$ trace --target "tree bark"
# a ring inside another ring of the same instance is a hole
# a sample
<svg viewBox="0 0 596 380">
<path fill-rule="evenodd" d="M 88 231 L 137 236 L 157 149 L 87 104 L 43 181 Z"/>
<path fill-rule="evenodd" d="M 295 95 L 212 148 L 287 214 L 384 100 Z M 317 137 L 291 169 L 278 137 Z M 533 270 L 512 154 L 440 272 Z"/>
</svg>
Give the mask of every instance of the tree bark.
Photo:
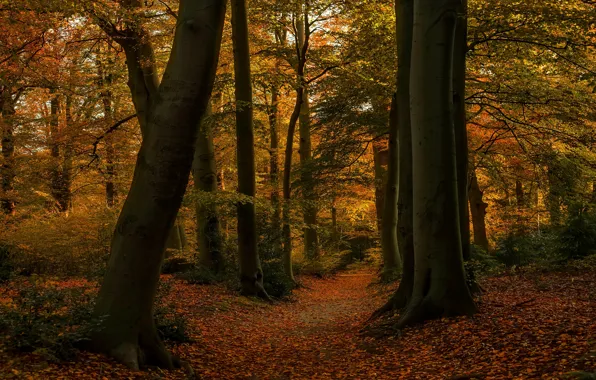
<svg viewBox="0 0 596 380">
<path fill-rule="evenodd" d="M 521 209 L 525 206 L 524 191 L 522 182 L 520 180 L 516 180 L 516 197 L 517 209 Z"/>
<path fill-rule="evenodd" d="M 49 93 L 52 95 L 50 102 L 49 139 L 49 147 L 51 160 L 50 165 L 50 193 L 54 201 L 54 205 L 57 211 L 62 213 L 68 211 L 70 203 L 70 188 L 66 174 L 63 169 L 64 160 L 66 159 L 66 151 L 62 146 L 65 140 L 63 131 L 60 127 L 59 115 L 61 111 L 60 95 L 52 88 Z"/>
<path fill-rule="evenodd" d="M 292 245 L 290 211 L 291 189 L 291 176 L 293 145 L 295 131 L 304 97 L 304 88 L 305 84 L 304 71 L 310 38 L 310 29 L 306 29 L 304 35 L 303 42 L 296 38 L 295 44 L 297 60 L 296 71 L 297 82 L 294 108 L 289 121 L 285 151 L 283 185 L 283 194 L 284 200 L 282 212 L 283 226 L 282 237 L 283 235 L 284 263 L 291 263 Z M 286 266 L 285 271 L 289 278 L 293 279 L 293 275 L 291 266 Z M 304 23 L 308 25 L 308 11 L 303 14 L 305 18 Z"/>
<path fill-rule="evenodd" d="M 115 182 L 116 173 L 115 164 L 115 152 L 112 133 L 108 133 L 104 138 L 106 161 L 105 187 L 106 203 L 107 207 L 111 208 L 115 205 L 117 193 Z M 98 84 L 101 89 L 100 95 L 102 100 L 104 116 L 104 120 L 107 127 L 111 126 L 114 120 L 113 103 L 113 97 L 111 89 L 113 82 L 112 74 L 105 71 L 103 64 L 100 59 L 97 60 L 98 76 Z"/>
<path fill-rule="evenodd" d="M 460 228 L 462 247 L 462 253 L 465 261 L 469 260 L 470 256 L 470 221 L 468 205 L 468 169 L 469 165 L 468 150 L 468 142 L 465 99 L 466 65 L 467 43 L 467 0 L 461 0 L 457 10 L 457 18 L 455 30 L 455 34 L 453 58 L 453 113 L 455 136 L 456 162 L 457 173 L 459 214 L 460 220 Z"/>
<path fill-rule="evenodd" d="M 387 172 L 382 163 L 381 155 L 388 152 L 383 152 L 381 149 L 381 144 L 377 143 L 373 143 L 373 156 L 374 166 L 375 188 L 375 206 L 377 222 L 377 229 L 379 233 L 382 233 L 382 220 L 384 201 L 385 198 L 384 193 L 384 188 L 386 185 L 386 180 Z"/>
<path fill-rule="evenodd" d="M 399 327 L 443 316 L 469 315 L 477 311 L 464 275 L 459 215 L 455 134 L 453 120 L 453 74 L 454 40 L 458 14 L 457 4 L 448 0 L 415 0 L 412 50 L 411 83 L 410 91 L 411 105 L 413 161 L 413 193 L 415 269 L 413 293 L 406 310 L 398 322 Z"/>
<path fill-rule="evenodd" d="M 474 167 L 471 171 L 469 194 L 469 200 L 471 212 L 474 237 L 474 244 L 487 252 L 489 251 L 489 245 L 486 230 L 485 218 L 488 205 L 487 203 L 483 201 L 483 192 L 479 186 L 476 174 Z"/>
<path fill-rule="evenodd" d="M 381 236 L 383 259 L 383 267 L 382 278 L 385 280 L 390 280 L 396 277 L 400 269 L 400 262 L 397 231 L 398 213 L 397 203 L 398 201 L 398 180 L 399 176 L 398 169 L 399 162 L 398 141 L 398 114 L 396 97 L 392 98 L 389 122 L 389 153 L 386 185 L 382 219 L 382 227 Z"/>
<path fill-rule="evenodd" d="M 405 308 L 411 297 L 414 279 L 414 253 L 413 230 L 413 191 L 412 128 L 410 114 L 410 80 L 413 27 L 413 0 L 400 0 L 395 3 L 396 8 L 398 44 L 397 100 L 398 116 L 399 171 L 398 188 L 398 217 L 397 234 L 399 251 L 403 261 L 402 277 L 398 289 L 390 301 L 391 307 L 397 309 Z"/>
<path fill-rule="evenodd" d="M 271 89 L 271 104 L 268 112 L 270 132 L 270 174 L 269 178 L 271 189 L 270 198 L 273 211 L 271 219 L 271 226 L 273 237 L 274 250 L 282 254 L 283 250 L 282 237 L 281 233 L 282 228 L 281 217 L 281 207 L 279 189 L 279 136 L 278 113 L 279 91 L 278 86 L 274 84 Z M 291 260 L 290 263 L 284 263 L 284 266 L 291 265 Z"/>
<path fill-rule="evenodd" d="M 199 263 L 217 274 L 224 269 L 224 262 L 221 249 L 222 243 L 220 224 L 215 203 L 210 200 L 206 203 L 199 200 L 196 205 L 197 231 L 197 240 L 199 248 Z M 207 108 L 198 133 L 192 171 L 194 180 L 194 189 L 199 193 L 213 193 L 217 192 L 217 170 L 215 162 L 215 154 L 213 142 L 212 129 L 213 122 L 212 117 L 212 108 L 210 103 Z"/>
<path fill-rule="evenodd" d="M 16 112 L 15 111 L 13 97 L 9 87 L 5 87 L 0 94 L 0 109 L 2 118 L 1 123 L 1 128 L 0 145 L 2 152 L 3 161 L 0 170 L 0 180 L 1 184 L 0 191 L 0 208 L 5 215 L 12 215 L 15 211 L 14 190 L 15 166 L 14 151 L 15 153 L 14 140 L 14 125 Z"/>
<path fill-rule="evenodd" d="M 232 35 L 234 51 L 235 92 L 236 102 L 237 165 L 238 173 L 238 191 L 243 195 L 251 198 L 250 200 L 239 202 L 237 206 L 238 228 L 238 242 L 241 288 L 242 295 L 268 297 L 263 287 L 263 274 L 257 249 L 256 212 L 253 200 L 256 191 L 255 170 L 252 87 L 251 79 L 247 13 L 246 0 L 232 0 Z"/>
<path fill-rule="evenodd" d="M 110 260 L 96 303 L 94 314 L 101 321 L 98 330 L 91 335 L 91 348 L 108 354 L 136 370 L 142 363 L 171 368 L 175 362 L 165 348 L 157 333 L 153 317 L 153 303 L 158 284 L 167 236 L 173 225 L 186 188 L 193 158 L 198 124 L 207 106 L 215 77 L 225 14 L 225 1 L 199 1 L 181 0 L 178 21 L 171 53 L 159 91 L 159 95 L 147 111 L 147 133 L 142 142 L 131 187 L 118 221 L 112 242 Z"/>
</svg>

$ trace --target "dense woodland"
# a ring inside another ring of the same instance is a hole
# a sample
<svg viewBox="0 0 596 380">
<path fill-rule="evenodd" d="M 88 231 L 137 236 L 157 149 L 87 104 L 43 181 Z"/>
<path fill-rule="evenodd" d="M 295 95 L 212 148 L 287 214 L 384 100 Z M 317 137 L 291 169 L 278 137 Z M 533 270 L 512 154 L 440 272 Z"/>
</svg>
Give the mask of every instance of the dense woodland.
<svg viewBox="0 0 596 380">
<path fill-rule="evenodd" d="M 395 0 L 150 0 L 0 0 L 0 378 L 11 378 L 424 379 L 596 378 L 596 5 L 591 0 Z"/>
</svg>

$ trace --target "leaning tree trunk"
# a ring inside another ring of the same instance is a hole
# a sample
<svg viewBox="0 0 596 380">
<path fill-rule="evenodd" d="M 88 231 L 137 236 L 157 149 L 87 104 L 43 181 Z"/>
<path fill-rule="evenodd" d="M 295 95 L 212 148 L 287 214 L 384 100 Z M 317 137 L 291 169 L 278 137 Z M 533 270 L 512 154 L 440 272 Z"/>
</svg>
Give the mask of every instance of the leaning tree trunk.
<svg viewBox="0 0 596 380">
<path fill-rule="evenodd" d="M 246 0 L 232 0 L 232 35 L 234 50 L 234 60 L 236 111 L 237 154 L 238 188 L 240 194 L 252 198 L 237 204 L 238 232 L 238 242 L 241 290 L 242 295 L 268 297 L 263 287 L 263 274 L 257 249 L 256 212 L 253 200 L 256 191 L 254 142 L 252 89 L 250 67 L 250 57 Z"/>
<path fill-rule="evenodd" d="M 452 94 L 454 38 L 458 14 L 457 4 L 446 0 L 416 0 L 414 10 L 414 25 L 412 49 L 411 84 L 410 89 L 411 105 L 413 161 L 413 193 L 415 269 L 413 292 L 406 311 L 399 320 L 399 327 L 443 316 L 470 315 L 477 310 L 467 286 L 464 272 L 459 217 L 455 137 L 453 121 L 453 101 Z"/>
<path fill-rule="evenodd" d="M 221 237 L 221 231 L 216 206 L 212 199 L 205 201 L 199 200 L 196 205 L 197 231 L 197 239 L 199 250 L 199 263 L 209 269 L 216 273 L 223 271 L 224 263 L 221 248 L 222 244 Z M 196 144 L 196 148 L 192 171 L 194 180 L 194 188 L 198 193 L 211 194 L 217 192 L 217 169 L 215 163 L 215 155 L 213 142 L 212 129 L 213 122 L 211 104 L 209 104 L 206 111 L 199 130 Z"/>
<path fill-rule="evenodd" d="M 489 244 L 487 236 L 485 218 L 488 205 L 483 199 L 483 192 L 480 188 L 478 182 L 475 170 L 476 169 L 472 168 L 470 177 L 469 198 L 472 220 L 474 239 L 474 244 L 482 248 L 485 252 L 489 252 Z"/>
<path fill-rule="evenodd" d="M 382 220 L 381 240 L 383 260 L 383 271 L 381 276 L 383 280 L 389 280 L 393 279 L 398 275 L 400 268 L 400 260 L 398 246 L 397 230 L 398 214 L 397 204 L 398 200 L 398 167 L 399 163 L 398 148 L 398 112 L 396 99 L 394 95 L 391 105 L 389 121 L 389 153 L 387 175 Z"/>
<path fill-rule="evenodd" d="M 1 133 L 0 140 L 3 161 L 0 170 L 0 208 L 3 213 L 9 215 L 13 214 L 15 210 L 15 204 L 12 192 L 14 191 L 14 186 L 13 182 L 15 177 L 14 142 L 14 133 L 15 111 L 13 98 L 9 88 L 5 88 L 0 95 L 0 110 L 2 118 L 0 122 Z"/>
<path fill-rule="evenodd" d="M 90 348 L 107 353 L 132 368 L 137 369 L 144 363 L 170 368 L 175 364 L 158 335 L 153 318 L 153 303 L 157 289 L 167 236 L 174 223 L 187 184 L 193 158 L 198 123 L 206 108 L 215 77 L 225 14 L 225 1 L 199 1 L 181 0 L 177 26 L 172 49 L 157 99 L 147 111 L 147 133 L 142 142 L 131 187 L 118 221 L 112 241 L 110 260 L 96 303 L 94 315 L 100 322 L 98 328 L 91 336 Z"/>
</svg>

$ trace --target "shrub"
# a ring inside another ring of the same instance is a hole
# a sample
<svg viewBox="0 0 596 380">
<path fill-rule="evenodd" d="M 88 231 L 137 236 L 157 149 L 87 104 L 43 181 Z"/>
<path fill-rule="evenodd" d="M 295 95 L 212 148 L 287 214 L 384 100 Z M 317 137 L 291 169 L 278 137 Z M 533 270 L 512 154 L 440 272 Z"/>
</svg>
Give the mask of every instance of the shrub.
<svg viewBox="0 0 596 380">
<path fill-rule="evenodd" d="M 90 295 L 82 288 L 60 289 L 33 285 L 19 291 L 12 304 L 0 306 L 0 334 L 5 337 L 4 344 L 7 350 L 19 352 L 34 352 L 43 356 L 50 361 L 72 360 L 76 354 L 76 348 L 98 324 L 91 322 L 92 305 Z"/>
<path fill-rule="evenodd" d="M 6 245 L 0 243 L 0 283 L 4 282 L 9 280 L 13 272 L 13 268 L 10 262 L 10 248 Z"/>
<path fill-rule="evenodd" d="M 523 266 L 540 261 L 545 262 L 558 260 L 557 243 L 558 235 L 550 231 L 545 231 L 541 233 L 535 232 L 524 234 L 519 234 L 511 233 L 498 241 L 495 257 L 498 261 L 508 267 L 517 266 Z"/>
<path fill-rule="evenodd" d="M 295 286 L 294 282 L 290 280 L 285 273 L 283 265 L 280 259 L 270 259 L 262 262 L 262 267 L 264 275 L 263 282 L 264 287 L 269 296 L 276 298 L 283 298 L 289 296 Z"/>
<path fill-rule="evenodd" d="M 596 253 L 596 212 L 590 212 L 586 207 L 577 207 L 577 210 L 571 212 L 566 224 L 562 229 L 560 233 L 560 254 L 566 259 L 575 259 L 584 257 Z"/>
</svg>

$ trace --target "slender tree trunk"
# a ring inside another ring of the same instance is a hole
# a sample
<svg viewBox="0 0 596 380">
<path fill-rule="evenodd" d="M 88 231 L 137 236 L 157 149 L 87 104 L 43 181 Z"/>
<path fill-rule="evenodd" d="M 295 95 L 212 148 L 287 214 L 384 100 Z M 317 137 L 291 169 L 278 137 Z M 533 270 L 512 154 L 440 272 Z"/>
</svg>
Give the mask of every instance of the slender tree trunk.
<svg viewBox="0 0 596 380">
<path fill-rule="evenodd" d="M 552 167 L 548 167 L 548 173 L 549 189 L 546 198 L 546 205 L 549 212 L 550 218 L 550 222 L 552 226 L 560 226 L 562 218 L 561 205 L 561 197 L 558 188 L 560 186 L 559 181 Z"/>
<path fill-rule="evenodd" d="M 517 209 L 521 209 L 525 206 L 524 191 L 522 182 L 520 180 L 516 180 L 516 197 Z"/>
<path fill-rule="evenodd" d="M 13 195 L 14 187 L 13 183 L 15 176 L 15 165 L 14 154 L 15 150 L 14 143 L 14 127 L 16 111 L 15 111 L 13 98 L 9 88 L 4 88 L 0 95 L 0 109 L 2 118 L 0 126 L 1 128 L 0 145 L 3 160 L 0 169 L 0 208 L 3 213 L 7 215 L 12 215 L 15 210 L 14 193 Z"/>
<path fill-rule="evenodd" d="M 281 254 L 283 250 L 281 230 L 282 230 L 281 211 L 281 207 L 279 189 L 279 138 L 278 113 L 279 91 L 277 85 L 273 85 L 271 92 L 271 104 L 269 108 L 270 144 L 270 175 L 269 177 L 271 189 L 270 197 L 273 211 L 271 219 L 271 227 L 274 241 L 273 242 L 275 251 Z M 290 263 L 284 263 L 284 267 L 291 264 L 291 260 Z"/>
<path fill-rule="evenodd" d="M 311 163 L 312 159 L 312 147 L 310 127 L 310 104 L 307 84 L 303 84 L 302 101 L 299 116 L 299 135 L 300 139 L 299 150 L 301 172 L 301 184 L 304 203 L 303 208 L 303 219 L 305 226 L 303 231 L 304 237 L 304 253 L 305 257 L 312 260 L 318 258 L 319 254 L 319 245 L 317 229 L 317 215 L 316 196 L 314 186 Z M 297 32 L 298 43 L 301 48 L 305 45 L 305 36 L 310 34 L 310 26 L 308 22 L 308 15 L 304 14 L 303 17 L 299 18 L 297 22 Z M 310 10 L 307 4 L 303 10 L 305 14 Z"/>
<path fill-rule="evenodd" d="M 475 169 L 472 169 L 471 172 L 469 192 L 469 200 L 472 218 L 472 222 L 474 235 L 474 244 L 482 248 L 485 252 L 489 252 L 489 245 L 486 230 L 485 218 L 488 205 L 487 203 L 483 201 L 483 192 L 479 186 L 476 174 Z"/>
<path fill-rule="evenodd" d="M 468 204 L 468 169 L 469 165 L 468 152 L 468 143 L 465 98 L 466 67 L 467 39 L 467 0 L 461 0 L 460 5 L 457 10 L 457 19 L 455 31 L 454 49 L 453 56 L 453 114 L 455 133 L 456 165 L 457 174 L 459 214 L 461 239 L 463 257 L 466 262 L 470 257 L 470 222 Z"/>
<path fill-rule="evenodd" d="M 62 170 L 64 149 L 60 149 L 64 142 L 63 135 L 61 132 L 59 116 L 61 107 L 59 94 L 56 93 L 55 89 L 51 89 L 49 93 L 53 96 L 50 101 L 50 119 L 49 124 L 50 128 L 49 141 L 49 145 L 51 161 L 50 166 L 50 193 L 55 203 L 56 209 L 60 212 L 67 212 L 69 207 L 69 191 L 66 186 L 64 174 Z"/>
<path fill-rule="evenodd" d="M 382 219 L 382 227 L 381 236 L 383 259 L 383 269 L 382 278 L 385 280 L 390 280 L 396 277 L 400 269 L 400 262 L 397 231 L 398 213 L 397 203 L 398 201 L 398 180 L 399 176 L 398 169 L 399 162 L 398 141 L 398 113 L 395 95 L 391 103 L 389 127 L 389 153 L 386 185 Z"/>
<path fill-rule="evenodd" d="M 236 112 L 237 154 L 238 180 L 238 189 L 241 194 L 253 198 L 256 192 L 254 142 L 252 88 L 250 66 L 250 57 L 248 33 L 248 24 L 246 4 L 246 0 L 232 0 L 232 35 L 234 50 L 234 60 Z M 263 276 L 257 248 L 256 214 L 254 202 L 251 198 L 249 202 L 240 202 L 237 206 L 238 228 L 238 244 L 240 269 L 241 291 L 243 295 L 268 297 L 263 287 Z"/>
<path fill-rule="evenodd" d="M 446 0 L 415 0 L 410 94 L 411 104 L 413 158 L 414 230 L 415 270 L 413 293 L 406 310 L 397 325 L 403 326 L 442 316 L 469 315 L 477 310 L 466 283 L 463 262 L 459 215 L 455 137 L 453 118 L 453 66 L 454 40 L 458 14 L 457 4 Z"/>
<path fill-rule="evenodd" d="M 114 143 L 112 133 L 108 133 L 104 138 L 105 150 L 106 169 L 105 190 L 107 207 L 111 208 L 115 205 L 117 193 L 115 182 L 116 173 L 115 164 L 115 154 Z M 111 73 L 106 73 L 102 63 L 98 58 L 97 64 L 98 70 L 99 85 L 102 90 L 100 95 L 102 99 L 104 116 L 104 120 L 107 127 L 110 127 L 114 121 L 113 102 L 113 98 L 111 89 L 113 81 Z"/>
<path fill-rule="evenodd" d="M 283 227 L 282 236 L 283 234 L 284 263 L 291 263 L 292 247 L 291 229 L 290 222 L 291 178 L 293 143 L 296 126 L 299 118 L 304 96 L 304 69 L 306 61 L 306 55 L 308 50 L 310 37 L 310 30 L 306 28 L 302 42 L 298 37 L 296 41 L 297 63 L 296 70 L 297 78 L 295 104 L 288 126 L 288 130 L 285 151 L 284 167 L 283 186 L 283 192 L 284 202 L 282 211 Z M 289 278 L 293 279 L 293 274 L 290 266 L 285 266 L 286 273 Z M 304 14 L 305 19 L 303 24 L 308 24 L 308 10 Z"/>
<path fill-rule="evenodd" d="M 200 264 L 217 273 L 223 270 L 224 264 L 221 248 L 222 245 L 220 225 L 216 207 L 212 200 L 205 202 L 198 201 L 196 206 L 197 230 L 197 240 L 199 248 L 199 260 Z M 193 172 L 195 190 L 199 193 L 208 193 L 212 194 L 217 192 L 217 170 L 215 162 L 215 155 L 212 132 L 212 125 L 213 125 L 211 104 L 209 104 L 206 111 L 205 116 L 202 120 L 198 134 L 192 172 Z"/>
<path fill-rule="evenodd" d="M 375 186 L 375 206 L 377 222 L 377 230 L 382 234 L 382 220 L 384 201 L 385 198 L 384 193 L 384 189 L 386 185 L 386 180 L 387 172 L 382 163 L 381 155 L 387 153 L 386 151 L 382 151 L 381 143 L 373 143 L 373 156 L 374 164 Z"/>
<path fill-rule="evenodd" d="M 153 364 L 170 369 L 175 364 L 158 335 L 153 318 L 153 303 L 158 284 L 167 236 L 173 225 L 186 188 L 193 158 L 198 124 L 207 106 L 215 77 L 225 14 L 225 1 L 199 1 L 181 0 L 177 26 L 172 49 L 157 99 L 147 113 L 147 133 L 142 142 L 131 187 L 119 218 L 113 238 L 109 263 L 96 303 L 94 314 L 101 322 L 97 330 L 92 334 L 90 345 L 95 350 L 107 353 L 132 368 L 138 369 L 140 364 Z"/>
</svg>

